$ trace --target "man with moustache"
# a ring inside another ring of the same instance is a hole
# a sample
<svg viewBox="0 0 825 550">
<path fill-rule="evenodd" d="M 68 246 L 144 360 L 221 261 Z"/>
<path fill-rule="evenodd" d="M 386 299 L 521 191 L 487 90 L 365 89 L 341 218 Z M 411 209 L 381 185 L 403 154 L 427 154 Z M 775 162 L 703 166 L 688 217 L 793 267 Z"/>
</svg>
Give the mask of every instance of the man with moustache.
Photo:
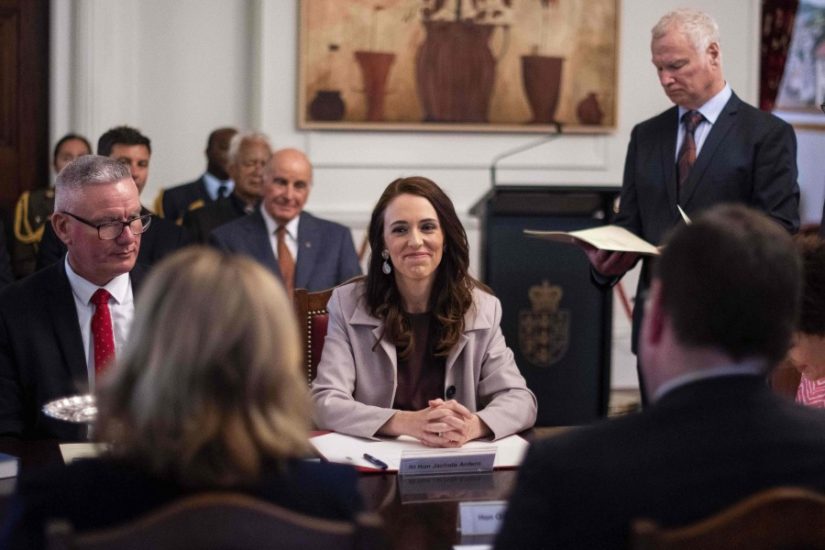
<svg viewBox="0 0 825 550">
<path fill-rule="evenodd" d="M 261 133 L 251 132 L 237 134 L 230 140 L 228 167 L 228 173 L 234 183 L 233 193 L 201 208 L 187 212 L 183 219 L 183 226 L 188 232 L 193 241 L 200 243 L 206 243 L 211 231 L 222 225 L 252 213 L 260 202 L 265 173 L 271 157 L 271 147 L 267 136 Z"/>
<path fill-rule="evenodd" d="M 56 234 L 69 251 L 60 261 L 4 289 L 0 295 L 0 434 L 36 438 L 83 439 L 86 427 L 49 419 L 42 412 L 43 404 L 58 398 L 92 391 L 98 378 L 115 358 L 127 339 L 134 311 L 134 294 L 143 272 L 135 266 L 143 235 L 153 224 L 151 215 L 142 214 L 137 188 L 127 166 L 115 160 L 90 154 L 78 159 L 62 170 L 55 183 L 55 210 L 50 221 Z"/>
<path fill-rule="evenodd" d="M 207 169 L 197 180 L 162 190 L 155 203 L 155 211 L 161 216 L 176 223 L 181 224 L 184 215 L 190 210 L 198 209 L 230 194 L 234 188 L 234 184 L 227 171 L 229 146 L 231 139 L 238 131 L 233 128 L 225 127 L 217 129 L 210 133 L 205 153 L 207 158 Z"/>
<path fill-rule="evenodd" d="M 262 204 L 250 216 L 241 218 L 214 230 L 210 236 L 209 242 L 220 249 L 249 255 L 267 267 L 282 280 L 290 293 L 295 288 L 305 288 L 314 291 L 330 288 L 353 277 L 362 275 L 350 230 L 342 225 L 316 217 L 303 210 L 312 186 L 312 165 L 304 153 L 295 149 L 282 149 L 274 153 L 263 188 Z"/>
<path fill-rule="evenodd" d="M 151 143 L 149 138 L 136 129 L 128 126 L 119 126 L 109 130 L 100 136 L 97 146 L 97 154 L 115 159 L 128 167 L 131 176 L 140 195 L 148 180 L 151 155 Z M 188 233 L 169 220 L 155 217 L 153 221 L 153 231 L 144 236 L 138 259 L 138 263 L 149 267 L 172 252 L 189 243 Z M 59 260 L 66 254 L 66 248 L 54 233 L 53 227 L 47 224 L 38 257 L 38 270 Z M 155 213 L 142 206 L 141 215 L 152 215 Z"/>
</svg>

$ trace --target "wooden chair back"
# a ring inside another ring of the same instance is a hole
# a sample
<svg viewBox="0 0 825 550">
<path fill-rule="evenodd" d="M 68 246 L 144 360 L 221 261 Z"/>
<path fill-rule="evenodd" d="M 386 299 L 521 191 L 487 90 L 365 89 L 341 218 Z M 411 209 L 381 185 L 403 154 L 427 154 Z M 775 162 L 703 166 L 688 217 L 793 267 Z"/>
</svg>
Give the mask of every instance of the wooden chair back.
<svg viewBox="0 0 825 550">
<path fill-rule="evenodd" d="M 320 360 L 328 325 L 328 315 L 327 304 L 332 293 L 333 288 L 315 292 L 311 292 L 305 289 L 298 288 L 293 291 L 293 303 L 299 326 L 304 354 L 304 362 L 307 382 L 310 386 L 315 376 Z"/>
<path fill-rule="evenodd" d="M 386 547 L 380 519 L 373 514 L 363 514 L 353 522 L 330 520 L 308 516 L 240 493 L 220 493 L 214 492 L 185 497 L 124 525 L 107 529 L 75 533 L 67 522 L 52 522 L 47 533 L 47 547 L 51 550 L 134 550 L 150 548 L 157 550 L 187 549 L 200 550 L 250 550 L 254 549 L 303 550 L 310 548 L 330 548 L 374 550 Z"/>
<path fill-rule="evenodd" d="M 688 526 L 666 529 L 647 519 L 636 520 L 631 527 L 631 550 L 686 550 L 691 549 L 716 550 L 738 548 L 753 550 L 825 550 L 825 496 L 810 490 L 794 487 L 777 487 L 757 493 L 706 519 Z"/>
<path fill-rule="evenodd" d="M 768 378 L 769 384 L 773 391 L 778 394 L 794 400 L 801 380 L 801 375 L 797 369 L 788 361 L 783 361 L 772 370 Z"/>
</svg>

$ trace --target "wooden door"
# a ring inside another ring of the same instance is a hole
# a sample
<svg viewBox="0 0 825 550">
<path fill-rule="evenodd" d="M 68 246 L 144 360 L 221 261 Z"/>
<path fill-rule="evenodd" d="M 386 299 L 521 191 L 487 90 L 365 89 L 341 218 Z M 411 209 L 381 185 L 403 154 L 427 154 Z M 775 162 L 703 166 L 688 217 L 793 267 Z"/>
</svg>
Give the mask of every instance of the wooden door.
<svg viewBox="0 0 825 550">
<path fill-rule="evenodd" d="M 47 185 L 49 174 L 48 116 L 49 112 L 48 86 L 49 80 L 49 0 L 0 0 L 0 211 L 7 217 L 19 195 L 24 190 Z"/>
</svg>

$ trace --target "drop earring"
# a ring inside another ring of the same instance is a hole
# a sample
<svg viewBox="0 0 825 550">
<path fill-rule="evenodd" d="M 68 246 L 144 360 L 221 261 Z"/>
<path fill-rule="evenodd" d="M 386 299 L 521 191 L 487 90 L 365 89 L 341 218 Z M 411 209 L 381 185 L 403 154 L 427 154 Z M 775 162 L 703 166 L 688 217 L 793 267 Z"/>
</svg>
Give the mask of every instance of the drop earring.
<svg viewBox="0 0 825 550">
<path fill-rule="evenodd" d="M 389 257 L 389 253 L 386 249 L 382 251 L 381 256 L 384 260 L 382 264 L 382 271 L 385 275 L 389 275 L 392 271 L 392 267 L 388 261 Z"/>
</svg>

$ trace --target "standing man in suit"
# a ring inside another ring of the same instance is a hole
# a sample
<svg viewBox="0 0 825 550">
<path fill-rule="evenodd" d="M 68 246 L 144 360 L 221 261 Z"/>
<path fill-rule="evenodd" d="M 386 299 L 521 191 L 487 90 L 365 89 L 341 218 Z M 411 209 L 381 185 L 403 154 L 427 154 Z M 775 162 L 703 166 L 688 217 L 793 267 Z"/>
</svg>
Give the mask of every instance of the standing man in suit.
<svg viewBox="0 0 825 550">
<path fill-rule="evenodd" d="M 316 291 L 332 287 L 361 273 L 350 230 L 342 225 L 315 217 L 303 210 L 312 186 L 312 165 L 304 153 L 295 149 L 283 149 L 274 153 L 263 189 L 263 201 L 251 216 L 241 218 L 212 231 L 210 243 L 225 250 L 247 254 L 266 266 L 282 280 L 290 293 L 295 287 Z"/>
<path fill-rule="evenodd" d="M 154 225 L 151 215 L 143 214 L 136 185 L 126 165 L 106 157 L 90 155 L 79 158 L 67 166 L 58 176 L 55 187 L 55 209 L 51 221 L 54 231 L 69 252 L 60 261 L 4 289 L 0 294 L 0 433 L 32 438 L 49 437 L 76 439 L 84 437 L 84 427 L 48 419 L 41 411 L 44 404 L 54 399 L 93 390 L 96 380 L 118 354 L 127 339 L 134 310 L 134 291 L 139 283 L 140 270 L 134 270 L 144 232 Z"/>
<path fill-rule="evenodd" d="M 136 129 L 128 126 L 121 126 L 110 129 L 99 137 L 96 154 L 112 158 L 127 166 L 140 195 L 148 180 L 151 155 L 151 143 L 149 138 Z M 152 232 L 145 235 L 140 250 L 139 263 L 148 267 L 172 252 L 189 243 L 188 234 L 181 228 L 168 220 L 155 217 Z M 42 243 L 38 255 L 38 269 L 54 263 L 61 259 L 66 252 L 66 248 L 54 232 L 54 228 L 47 224 Z M 154 215 L 148 208 L 142 207 L 142 215 Z"/>
<path fill-rule="evenodd" d="M 155 203 L 155 210 L 159 215 L 180 225 L 186 212 L 200 208 L 230 194 L 235 186 L 227 171 L 229 145 L 232 138 L 237 132 L 235 128 L 225 127 L 214 130 L 209 136 L 205 152 L 207 159 L 207 169 L 197 180 L 183 184 L 161 191 Z"/>
<path fill-rule="evenodd" d="M 786 230 L 762 213 L 741 205 L 719 205 L 694 218 L 693 224 L 676 228 L 656 266 L 639 345 L 651 405 L 640 413 L 606 421 L 534 443 L 524 461 L 496 546 L 499 550 L 541 548 L 626 548 L 632 519 L 645 517 L 669 527 L 692 523 L 716 513 L 755 492 L 779 485 L 796 485 L 825 491 L 825 411 L 802 406 L 769 390 L 764 376 L 783 358 L 790 345 L 799 308 L 802 280 L 801 261 Z"/>
<path fill-rule="evenodd" d="M 266 172 L 273 152 L 268 139 L 264 134 L 252 132 L 237 134 L 230 140 L 228 172 L 234 182 L 234 188 L 232 193 L 200 209 L 187 211 L 183 219 L 183 226 L 195 242 L 206 243 L 212 230 L 222 225 L 252 213 L 257 207 L 260 201 Z"/>
<path fill-rule="evenodd" d="M 773 115 L 758 110 L 740 100 L 724 79 L 718 25 L 708 14 L 694 9 L 682 9 L 665 14 L 652 29 L 652 60 L 665 93 L 676 106 L 634 127 L 632 132 L 625 165 L 619 214 L 614 222 L 657 246 L 668 229 L 683 222 L 679 207 L 690 217 L 715 204 L 725 202 L 743 203 L 763 211 L 793 234 L 799 227 L 799 189 L 797 181 L 796 140 L 792 127 Z M 633 253 L 613 253 L 585 248 L 594 270 L 593 278 L 600 286 L 612 286 L 639 258 Z M 640 277 L 634 308 L 632 348 L 635 352 L 643 311 L 643 297 L 649 284 L 650 270 L 646 260 Z M 640 385 L 644 389 L 644 379 L 639 369 Z"/>
</svg>

